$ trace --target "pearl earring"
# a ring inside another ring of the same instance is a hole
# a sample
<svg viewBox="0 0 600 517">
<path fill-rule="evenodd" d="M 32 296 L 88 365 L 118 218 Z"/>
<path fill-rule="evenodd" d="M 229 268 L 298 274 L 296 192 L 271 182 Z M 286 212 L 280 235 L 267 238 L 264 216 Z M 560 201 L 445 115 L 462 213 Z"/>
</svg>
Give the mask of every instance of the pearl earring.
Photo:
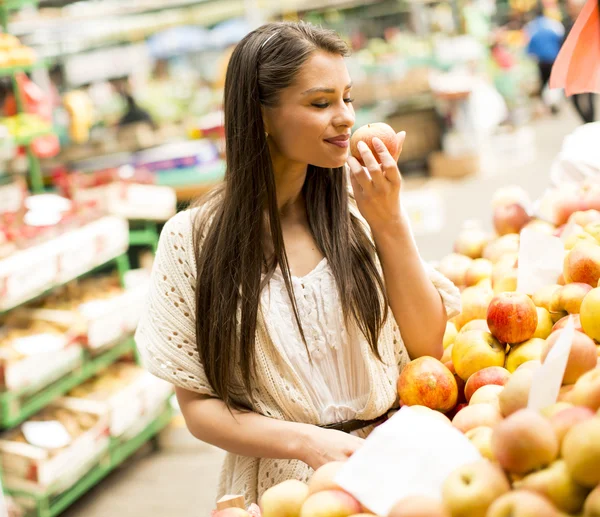
<svg viewBox="0 0 600 517">
<path fill-rule="evenodd" d="M 265 138 L 268 139 L 269 135 L 269 133 L 265 131 Z"/>
</svg>

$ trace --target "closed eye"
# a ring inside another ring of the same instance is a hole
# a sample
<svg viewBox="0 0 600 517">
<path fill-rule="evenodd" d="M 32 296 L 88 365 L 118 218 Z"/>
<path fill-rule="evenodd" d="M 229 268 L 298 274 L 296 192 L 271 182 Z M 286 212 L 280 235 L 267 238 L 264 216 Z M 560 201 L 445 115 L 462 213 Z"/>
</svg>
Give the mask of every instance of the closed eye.
<svg viewBox="0 0 600 517">
<path fill-rule="evenodd" d="M 313 103 L 312 105 L 317 108 L 322 109 L 324 109 L 330 106 L 332 104 L 328 103 Z M 348 98 L 344 99 L 344 102 L 349 104 L 350 103 L 354 102 L 354 99 L 352 98 Z"/>
</svg>

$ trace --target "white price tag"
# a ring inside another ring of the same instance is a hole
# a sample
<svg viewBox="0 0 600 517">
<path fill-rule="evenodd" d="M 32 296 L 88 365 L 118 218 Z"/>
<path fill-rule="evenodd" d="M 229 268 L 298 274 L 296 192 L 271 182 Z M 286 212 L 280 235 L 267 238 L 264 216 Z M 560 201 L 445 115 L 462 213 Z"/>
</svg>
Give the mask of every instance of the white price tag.
<svg viewBox="0 0 600 517">
<path fill-rule="evenodd" d="M 60 422 L 56 421 L 35 422 L 27 422 L 22 425 L 22 431 L 27 441 L 32 445 L 46 449 L 57 449 L 65 447 L 71 443 L 72 439 L 70 435 L 64 426 Z"/>
<path fill-rule="evenodd" d="M 563 270 L 564 252 L 564 246 L 560 238 L 545 234 L 530 228 L 524 228 L 520 235 L 520 246 L 518 260 L 517 291 L 530 295 L 547 285 L 555 284 Z"/>
<path fill-rule="evenodd" d="M 553 404 L 557 401 L 565 372 L 575 332 L 573 318 L 569 317 L 567 324 L 559 338 L 551 349 L 542 365 L 535 370 L 529 395 L 528 404 L 528 408 L 539 411 Z"/>
<path fill-rule="evenodd" d="M 378 515 L 385 516 L 400 499 L 412 495 L 422 495 L 441 498 L 443 484 L 448 475 L 462 465 L 481 459 L 481 455 L 472 443 L 457 429 L 432 416 L 420 413 L 405 406 L 390 419 L 373 431 L 362 448 L 353 455 L 339 473 L 335 480 L 342 488 L 354 496 L 366 507 Z"/>
</svg>

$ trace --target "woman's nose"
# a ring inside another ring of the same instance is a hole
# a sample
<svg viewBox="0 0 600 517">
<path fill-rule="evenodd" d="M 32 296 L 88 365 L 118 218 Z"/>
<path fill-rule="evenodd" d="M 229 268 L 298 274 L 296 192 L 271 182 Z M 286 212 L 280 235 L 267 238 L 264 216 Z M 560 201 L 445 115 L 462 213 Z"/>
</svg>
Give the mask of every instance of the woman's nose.
<svg viewBox="0 0 600 517">
<path fill-rule="evenodd" d="M 343 107 L 341 108 L 334 121 L 334 126 L 353 127 L 355 120 L 355 116 L 354 111 L 351 105 L 344 103 Z"/>
</svg>

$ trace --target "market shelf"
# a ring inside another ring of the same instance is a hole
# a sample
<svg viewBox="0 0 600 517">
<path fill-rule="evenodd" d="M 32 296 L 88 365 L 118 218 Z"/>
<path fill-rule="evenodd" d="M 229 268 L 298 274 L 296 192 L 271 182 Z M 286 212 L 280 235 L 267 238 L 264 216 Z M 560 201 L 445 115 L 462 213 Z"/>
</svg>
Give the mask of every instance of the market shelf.
<svg viewBox="0 0 600 517">
<path fill-rule="evenodd" d="M 71 281 L 84 276 L 115 262 L 121 278 L 129 268 L 129 261 L 126 251 L 128 247 L 128 222 L 121 218 L 106 216 L 40 244 L 16 252 L 0 261 L 0 315 L 32 301 Z M 102 251 L 97 246 L 113 239 L 109 246 L 103 245 Z"/>
<path fill-rule="evenodd" d="M 85 353 L 83 364 L 77 369 L 33 395 L 29 395 L 22 391 L 0 393 L 0 427 L 5 429 L 15 427 L 45 407 L 53 401 L 98 373 L 128 353 L 135 352 L 135 343 L 132 336 L 96 357 L 92 357 Z"/>
<path fill-rule="evenodd" d="M 34 295 L 19 303 L 0 310 L 0 317 L 15 309 L 44 297 L 48 295 L 58 288 L 70 282 L 87 276 L 105 268 L 112 263 L 116 263 L 121 278 L 122 280 L 124 274 L 129 268 L 129 259 L 126 253 L 110 259 L 90 269 L 79 275 L 61 282 L 53 283 L 44 290 L 35 295 Z"/>
<path fill-rule="evenodd" d="M 56 517 L 102 480 L 131 456 L 146 443 L 153 438 L 169 424 L 172 418 L 173 411 L 169 403 L 167 402 L 162 413 L 138 434 L 132 438 L 123 442 L 118 439 L 112 439 L 107 457 L 100 460 L 97 466 L 93 469 L 72 487 L 65 492 L 55 497 L 51 497 L 44 494 L 32 494 L 27 492 L 6 490 L 14 496 L 25 499 L 35 499 L 36 511 L 27 513 L 28 517 Z"/>
<path fill-rule="evenodd" d="M 19 65 L 12 67 L 0 68 L 0 77 L 5 77 L 14 75 L 15 73 L 24 72 L 29 72 L 36 69 L 43 68 L 47 65 L 44 60 L 39 60 L 34 63 L 29 65 Z"/>
</svg>

